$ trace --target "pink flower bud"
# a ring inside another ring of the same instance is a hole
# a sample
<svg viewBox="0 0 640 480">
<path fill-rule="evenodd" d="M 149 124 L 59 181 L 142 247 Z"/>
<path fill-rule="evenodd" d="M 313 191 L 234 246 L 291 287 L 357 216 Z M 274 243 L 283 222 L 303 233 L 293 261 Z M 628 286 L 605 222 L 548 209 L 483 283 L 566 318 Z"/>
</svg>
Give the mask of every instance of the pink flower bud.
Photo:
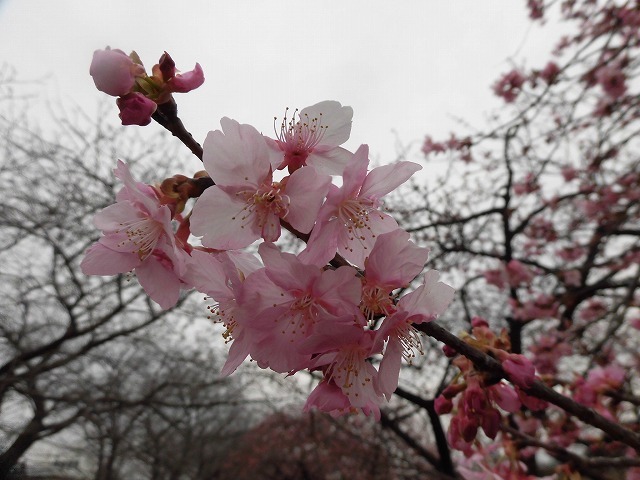
<svg viewBox="0 0 640 480">
<path fill-rule="evenodd" d="M 121 119 L 123 125 L 138 125 L 143 126 L 149 124 L 151 120 L 151 118 L 157 107 L 156 103 L 137 91 L 117 99 L 117 105 L 120 110 L 119 116 Z"/>
<path fill-rule="evenodd" d="M 525 356 L 518 354 L 509 354 L 507 358 L 503 361 L 502 365 L 506 373 L 508 374 L 508 378 L 511 382 L 520 387 L 526 389 L 532 386 L 535 380 L 535 366 Z"/>
<path fill-rule="evenodd" d="M 93 55 L 90 71 L 97 89 L 112 96 L 123 96 L 130 93 L 135 83 L 135 77 L 144 74 L 144 68 L 136 63 L 121 50 L 108 48 L 104 50 L 96 50 Z"/>
<path fill-rule="evenodd" d="M 440 415 L 446 414 L 451 412 L 453 407 L 451 400 L 441 395 L 435 399 L 434 403 L 434 407 L 437 414 Z"/>
</svg>

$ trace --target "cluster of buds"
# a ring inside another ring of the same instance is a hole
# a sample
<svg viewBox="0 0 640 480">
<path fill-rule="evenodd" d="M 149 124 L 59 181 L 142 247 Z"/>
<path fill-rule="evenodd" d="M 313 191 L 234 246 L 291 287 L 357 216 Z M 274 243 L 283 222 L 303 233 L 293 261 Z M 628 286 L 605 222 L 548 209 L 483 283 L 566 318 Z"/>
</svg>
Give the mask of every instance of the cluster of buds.
<svg viewBox="0 0 640 480">
<path fill-rule="evenodd" d="M 172 101 L 172 93 L 186 93 L 202 85 L 204 81 L 204 74 L 198 63 L 192 71 L 181 74 L 176 70 L 174 61 L 166 51 L 160 58 L 159 63 L 153 66 L 151 76 L 148 75 L 138 55 L 134 52 L 128 55 L 119 49 L 95 50 L 90 68 L 90 73 L 98 90 L 118 98 L 117 105 L 120 111 L 120 118 L 123 125 L 138 125 L 143 126 L 149 124 L 158 106 Z"/>
<path fill-rule="evenodd" d="M 477 317 L 472 320 L 472 329 L 470 333 L 465 333 L 462 337 L 465 342 L 495 358 L 500 361 L 510 383 L 495 378 L 495 373 L 477 370 L 472 362 L 464 356 L 458 356 L 450 347 L 445 347 L 445 354 L 456 357 L 453 361 L 460 371 L 453 381 L 435 400 L 435 407 L 438 414 L 454 413 L 449 426 L 448 437 L 450 444 L 455 448 L 469 454 L 473 452 L 471 448 L 480 428 L 488 438 L 494 439 L 499 431 L 502 421 L 502 412 L 514 413 L 520 410 L 523 405 L 532 410 L 539 410 L 545 408 L 546 404 L 528 395 L 524 391 L 532 386 L 535 380 L 535 367 L 524 355 L 509 353 L 510 344 L 506 330 L 502 330 L 498 336 L 491 331 L 487 322 L 483 319 Z"/>
</svg>

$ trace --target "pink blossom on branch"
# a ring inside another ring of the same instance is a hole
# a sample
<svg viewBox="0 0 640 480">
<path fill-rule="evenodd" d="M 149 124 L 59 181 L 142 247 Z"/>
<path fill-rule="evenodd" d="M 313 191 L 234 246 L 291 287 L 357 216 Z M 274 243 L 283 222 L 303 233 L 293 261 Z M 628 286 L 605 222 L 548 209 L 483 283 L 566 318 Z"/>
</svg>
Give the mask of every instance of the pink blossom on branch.
<svg viewBox="0 0 640 480">
<path fill-rule="evenodd" d="M 135 180 L 124 163 L 119 161 L 114 173 L 125 184 L 116 197 L 117 202 L 99 212 L 94 218 L 94 223 L 103 233 L 103 237 L 88 250 L 81 264 L 82 272 L 88 275 L 111 275 L 128 272 L 134 269 L 143 288 L 162 308 L 169 308 L 177 302 L 183 283 L 180 278 L 184 273 L 187 254 L 176 242 L 171 223 L 172 213 L 169 206 L 161 204 L 153 188 Z"/>
<path fill-rule="evenodd" d="M 205 190 L 194 206 L 191 221 L 191 230 L 194 235 L 203 236 L 202 243 L 207 247 L 219 249 L 231 249 L 244 248 L 260 238 L 272 242 L 278 239 L 281 231 L 280 220 L 284 219 L 300 232 L 308 233 L 313 226 L 331 180 L 329 176 L 320 174 L 312 167 L 300 169 L 279 182 L 273 182 L 271 158 L 264 138 L 253 126 L 241 124 L 225 117 L 221 121 L 222 131 L 217 130 L 208 134 L 204 144 L 203 162 L 215 185 Z"/>
<path fill-rule="evenodd" d="M 398 228 L 396 221 L 390 216 L 380 211 L 381 198 L 409 179 L 417 171 L 421 169 L 420 165 L 410 162 L 400 162 L 376 168 L 367 173 L 368 160 L 368 146 L 362 145 L 356 152 L 344 171 L 342 188 L 331 186 L 327 200 L 318 213 L 318 222 L 313 230 L 306 248 L 299 258 L 308 263 L 325 264 L 333 258 L 336 252 L 357 266 L 363 267 L 366 258 L 375 244 L 378 235 L 390 232 Z"/>
<path fill-rule="evenodd" d="M 308 165 L 313 166 L 325 174 L 341 175 L 352 154 L 339 146 L 347 141 L 350 135 L 353 112 L 352 108 L 335 101 L 323 101 L 312 106 L 304 108 L 297 115 L 297 109 L 290 120 L 285 116 L 281 123 L 280 132 L 275 140 L 267 138 L 267 143 L 271 150 L 275 167 L 279 169 L 287 168 L 292 173 L 301 167 Z"/>
</svg>

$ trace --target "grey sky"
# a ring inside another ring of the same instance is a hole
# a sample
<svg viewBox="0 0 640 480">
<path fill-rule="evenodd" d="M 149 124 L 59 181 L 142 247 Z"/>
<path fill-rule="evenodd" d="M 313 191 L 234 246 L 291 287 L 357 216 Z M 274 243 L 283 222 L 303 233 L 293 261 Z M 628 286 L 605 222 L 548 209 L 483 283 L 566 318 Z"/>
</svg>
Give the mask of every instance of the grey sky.
<svg viewBox="0 0 640 480">
<path fill-rule="evenodd" d="M 51 76 L 46 85 L 50 95 L 91 109 L 102 95 L 93 86 L 88 70 L 93 50 L 107 46 L 138 52 L 149 71 L 164 49 L 171 54 L 180 70 L 190 70 L 197 61 L 203 66 L 206 82 L 199 90 L 177 97 L 182 118 L 197 139 L 203 140 L 208 130 L 219 128 L 219 117 L 229 116 L 271 134 L 274 115 L 281 117 L 285 107 L 302 107 L 330 98 L 355 108 L 352 138 L 347 146 L 354 149 L 361 143 L 369 143 L 373 156 L 385 162 L 394 159 L 394 128 L 404 143 L 420 140 L 426 132 L 440 138 L 456 127 L 451 116 L 462 117 L 481 127 L 482 112 L 501 104 L 490 93 L 490 85 L 499 73 L 509 70 L 508 56 L 538 58 L 542 62 L 542 53 L 549 51 L 549 35 L 540 35 L 540 28 L 529 29 L 523 0 L 466 0 L 448 1 L 424 0 L 382 1 L 376 0 L 274 1 L 242 0 L 194 0 L 181 2 L 113 0 L 0 0 L 0 61 L 13 65 L 23 80 Z M 118 122 L 115 106 L 112 121 Z"/>
</svg>

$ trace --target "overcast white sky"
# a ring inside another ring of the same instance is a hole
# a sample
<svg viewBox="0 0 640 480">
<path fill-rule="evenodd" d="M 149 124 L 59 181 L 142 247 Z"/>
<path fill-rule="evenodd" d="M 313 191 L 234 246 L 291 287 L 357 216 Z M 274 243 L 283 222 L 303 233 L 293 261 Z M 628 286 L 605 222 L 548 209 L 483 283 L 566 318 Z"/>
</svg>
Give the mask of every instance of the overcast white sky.
<svg viewBox="0 0 640 480">
<path fill-rule="evenodd" d="M 149 71 L 165 49 L 171 54 L 180 70 L 190 70 L 197 61 L 203 66 L 206 80 L 202 88 L 185 95 L 176 95 L 182 119 L 198 140 L 202 141 L 208 131 L 219 127 L 219 117 L 228 116 L 249 124 L 270 135 L 274 116 L 281 117 L 285 107 L 302 107 L 330 98 L 355 108 L 352 138 L 347 146 L 355 150 L 360 143 L 369 143 L 373 157 L 386 162 L 394 159 L 395 130 L 404 144 L 415 141 L 417 146 L 426 132 L 440 138 L 457 128 L 452 116 L 462 117 L 481 127 L 483 113 L 501 103 L 489 93 L 491 84 L 499 74 L 509 69 L 507 58 L 528 58 L 529 65 L 540 65 L 554 38 L 547 29 L 530 28 L 523 0 L 385 0 L 326 0 L 314 2 L 298 0 L 185 0 L 181 2 L 116 0 L 0 0 L 0 62 L 14 66 L 21 79 L 47 78 L 40 100 L 48 95 L 92 109 L 103 94 L 95 90 L 88 72 L 93 50 L 107 46 L 138 52 Z M 114 104 L 113 122 L 119 122 Z"/>
</svg>

